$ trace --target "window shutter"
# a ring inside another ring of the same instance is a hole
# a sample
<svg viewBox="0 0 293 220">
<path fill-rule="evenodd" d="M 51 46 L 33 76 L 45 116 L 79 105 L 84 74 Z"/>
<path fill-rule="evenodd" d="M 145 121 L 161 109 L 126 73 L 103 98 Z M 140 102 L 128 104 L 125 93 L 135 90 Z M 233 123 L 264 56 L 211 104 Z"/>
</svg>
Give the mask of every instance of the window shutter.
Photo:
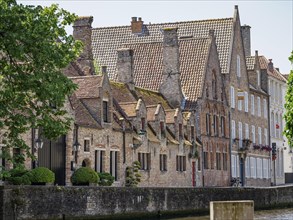
<svg viewBox="0 0 293 220">
<path fill-rule="evenodd" d="M 245 112 L 248 112 L 248 93 L 246 92 L 244 92 L 245 98 L 244 96 L 245 108 Z"/>
<path fill-rule="evenodd" d="M 251 113 L 253 116 L 255 112 L 254 101 L 254 95 L 251 95 Z"/>
</svg>

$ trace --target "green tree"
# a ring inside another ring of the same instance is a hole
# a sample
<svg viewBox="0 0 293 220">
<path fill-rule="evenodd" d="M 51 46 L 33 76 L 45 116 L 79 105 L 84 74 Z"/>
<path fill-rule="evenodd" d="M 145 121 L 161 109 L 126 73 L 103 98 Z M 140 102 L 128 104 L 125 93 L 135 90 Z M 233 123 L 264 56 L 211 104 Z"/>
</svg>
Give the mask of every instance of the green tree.
<svg viewBox="0 0 293 220">
<path fill-rule="evenodd" d="M 26 6 L 18 3 L 14 0 L 0 0 L 0 141 L 7 146 L 3 148 L 2 157 L 12 161 L 15 165 L 23 163 L 26 155 L 32 157 L 30 149 L 22 138 L 22 134 L 29 131 L 32 128 L 42 128 L 42 134 L 46 137 L 52 139 L 66 133 L 70 125 L 71 118 L 67 117 L 63 107 L 67 96 L 71 94 L 77 87 L 61 72 L 66 66 L 78 56 L 82 46 L 81 42 L 74 40 L 72 36 L 66 33 L 65 27 L 72 24 L 77 16 L 59 8 L 54 4 L 49 7 L 33 6 Z M 21 153 L 15 161 L 9 154 L 11 148 L 17 148 Z"/>
<path fill-rule="evenodd" d="M 286 97 L 285 96 L 286 101 L 285 106 L 286 112 L 284 116 L 286 123 L 284 131 L 284 133 L 286 136 L 288 140 L 289 144 L 289 146 L 293 147 L 293 70 L 291 70 L 289 76 L 287 84 L 287 88 Z M 293 50 L 289 59 L 293 65 Z"/>
</svg>

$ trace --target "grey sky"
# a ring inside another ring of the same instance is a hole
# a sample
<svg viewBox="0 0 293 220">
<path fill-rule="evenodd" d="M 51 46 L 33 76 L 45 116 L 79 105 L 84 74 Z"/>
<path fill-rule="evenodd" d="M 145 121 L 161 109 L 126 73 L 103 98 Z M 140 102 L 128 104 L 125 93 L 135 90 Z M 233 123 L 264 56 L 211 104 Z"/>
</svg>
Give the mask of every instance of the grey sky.
<svg viewBox="0 0 293 220">
<path fill-rule="evenodd" d="M 257 49 L 260 55 L 265 55 L 268 59 L 272 57 L 275 67 L 279 67 L 281 72 L 285 74 L 290 72 L 291 66 L 288 58 L 293 48 L 293 0 L 281 1 L 187 1 L 121 1 L 101 1 L 95 0 L 87 1 L 83 0 L 43 1 L 27 1 L 18 1 L 19 3 L 35 5 L 49 5 L 56 2 L 61 7 L 80 16 L 85 16 L 92 15 L 94 18 L 93 27 L 117 26 L 124 25 L 130 25 L 131 16 L 142 17 L 143 23 L 158 23 L 182 21 L 198 20 L 214 18 L 220 18 L 233 17 L 234 9 L 234 4 L 239 6 L 241 25 L 246 24 L 251 26 L 252 56 Z"/>
</svg>

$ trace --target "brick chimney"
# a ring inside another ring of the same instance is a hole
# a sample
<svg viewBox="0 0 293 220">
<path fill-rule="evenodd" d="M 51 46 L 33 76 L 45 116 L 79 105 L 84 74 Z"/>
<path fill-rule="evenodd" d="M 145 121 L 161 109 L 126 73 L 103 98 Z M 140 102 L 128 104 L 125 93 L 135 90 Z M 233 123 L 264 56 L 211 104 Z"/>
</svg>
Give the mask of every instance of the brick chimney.
<svg viewBox="0 0 293 220">
<path fill-rule="evenodd" d="M 162 83 L 159 90 L 160 92 L 168 101 L 174 108 L 180 107 L 183 99 L 180 77 L 180 73 L 179 66 L 180 66 L 179 59 L 179 47 L 178 42 L 177 27 L 172 27 L 170 28 L 164 28 L 163 31 L 163 72 Z"/>
<path fill-rule="evenodd" d="M 131 26 L 132 33 L 142 33 L 143 26 L 143 22 L 140 16 L 137 20 L 137 17 L 132 17 Z"/>
<path fill-rule="evenodd" d="M 248 25 L 244 25 L 242 26 L 241 27 L 241 31 L 242 37 L 244 48 L 245 56 L 251 56 L 251 45 L 250 28 L 252 28 Z"/>
<path fill-rule="evenodd" d="M 118 49 L 117 54 L 118 52 L 117 65 L 117 71 L 118 81 L 124 83 L 126 83 L 132 91 L 134 89 L 133 72 L 133 50 L 132 50 L 128 48 L 120 48 L 122 49 Z"/>
<path fill-rule="evenodd" d="M 273 67 L 272 59 L 269 59 L 268 68 L 268 69 L 270 72 L 274 72 L 274 65 Z"/>
<path fill-rule="evenodd" d="M 95 74 L 93 62 L 92 47 L 91 48 L 92 41 L 91 37 L 92 33 L 92 29 L 91 25 L 93 21 L 93 16 L 88 16 L 90 17 L 80 17 L 74 22 L 73 29 L 73 35 L 74 39 L 79 40 L 83 43 L 83 50 L 78 59 L 77 58 L 77 62 L 80 66 L 85 75 L 93 75 Z"/>
</svg>

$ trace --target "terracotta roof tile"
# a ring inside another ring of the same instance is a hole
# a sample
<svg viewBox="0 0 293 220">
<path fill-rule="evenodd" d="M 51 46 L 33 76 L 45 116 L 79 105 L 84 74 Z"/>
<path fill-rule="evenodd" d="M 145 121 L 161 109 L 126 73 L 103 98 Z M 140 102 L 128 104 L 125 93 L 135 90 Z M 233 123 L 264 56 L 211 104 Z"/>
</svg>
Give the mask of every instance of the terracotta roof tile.
<svg viewBox="0 0 293 220">
<path fill-rule="evenodd" d="M 254 56 L 249 56 L 245 58 L 247 59 L 246 60 L 247 70 L 254 70 L 255 58 Z"/>
<path fill-rule="evenodd" d="M 284 78 L 282 74 L 281 74 L 275 67 L 273 72 L 272 72 L 268 70 L 268 65 L 269 61 L 265 58 L 267 57 L 261 56 L 259 56 L 260 64 L 261 69 L 267 69 L 268 75 L 277 79 L 281 81 L 286 82 L 286 78 Z"/>
<path fill-rule="evenodd" d="M 121 48 L 122 44 L 128 44 L 148 42 L 162 42 L 163 36 L 161 30 L 165 27 L 175 26 L 178 27 L 178 37 L 191 36 L 197 38 L 208 37 L 210 29 L 215 29 L 216 43 L 219 55 L 221 69 L 222 73 L 228 73 L 229 69 L 229 64 L 230 44 L 232 38 L 233 24 L 233 18 L 224 18 L 222 19 L 216 19 L 192 21 L 169 23 L 154 24 L 144 25 L 144 34 L 132 34 L 130 26 L 125 26 L 101 28 L 94 28 L 92 31 L 92 45 L 94 58 L 98 63 L 100 65 L 104 65 L 108 66 L 109 78 L 113 80 L 117 81 L 116 69 L 117 55 L 117 49 Z"/>
<path fill-rule="evenodd" d="M 73 77 L 69 77 L 74 83 L 78 85 L 78 89 L 75 92 L 77 98 L 98 98 L 99 96 L 99 91 L 98 89 L 101 85 L 103 76 L 95 75 L 93 76 L 85 76 Z"/>
<path fill-rule="evenodd" d="M 204 72 L 207 58 L 211 41 L 210 38 L 201 38 L 197 39 L 179 40 L 180 65 L 181 79 L 181 83 L 184 94 L 187 96 L 189 101 L 195 101 L 201 96 Z M 125 46 L 134 50 L 134 61 L 133 65 L 134 71 L 133 73 L 136 86 L 146 88 L 146 89 L 158 91 L 159 87 L 162 82 L 162 68 L 163 64 L 162 59 L 162 43 L 158 42 L 152 43 L 129 44 Z"/>
<path fill-rule="evenodd" d="M 110 81 L 110 83 L 112 91 L 112 96 L 116 99 L 118 103 L 123 102 L 135 102 L 136 100 L 135 98 L 129 90 L 126 84 L 117 82 Z"/>
<path fill-rule="evenodd" d="M 129 117 L 135 117 L 136 115 L 136 110 L 137 102 L 129 102 L 127 103 L 119 103 L 120 106 L 127 115 Z"/>
</svg>

